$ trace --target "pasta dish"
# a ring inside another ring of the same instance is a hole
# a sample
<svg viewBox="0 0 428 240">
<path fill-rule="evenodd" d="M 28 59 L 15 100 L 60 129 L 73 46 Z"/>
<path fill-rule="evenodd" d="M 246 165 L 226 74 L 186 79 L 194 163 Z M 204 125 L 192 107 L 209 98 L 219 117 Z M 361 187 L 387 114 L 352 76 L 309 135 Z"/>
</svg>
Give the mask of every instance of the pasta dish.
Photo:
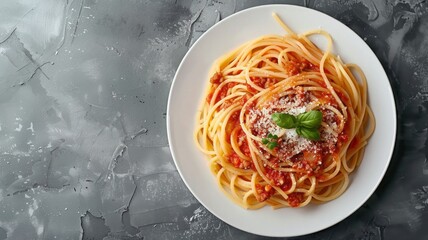
<svg viewBox="0 0 428 240">
<path fill-rule="evenodd" d="M 244 208 L 255 209 L 268 205 L 274 208 L 289 207 L 302 207 L 312 203 L 320 203 L 330 201 L 340 196 L 346 189 L 350 182 L 349 175 L 356 170 L 362 159 L 365 147 L 375 128 L 375 120 L 367 101 L 367 84 L 363 71 L 356 65 L 343 62 L 340 57 L 332 54 L 333 40 L 327 32 L 318 29 L 297 35 L 285 25 L 277 15 L 272 15 L 284 29 L 285 35 L 266 35 L 245 43 L 217 60 L 214 64 L 210 74 L 208 86 L 197 119 L 194 137 L 198 148 L 208 157 L 210 169 L 215 176 L 220 189 L 235 202 Z M 327 40 L 327 46 L 325 51 L 320 50 L 309 38 L 313 35 L 321 35 Z"/>
</svg>

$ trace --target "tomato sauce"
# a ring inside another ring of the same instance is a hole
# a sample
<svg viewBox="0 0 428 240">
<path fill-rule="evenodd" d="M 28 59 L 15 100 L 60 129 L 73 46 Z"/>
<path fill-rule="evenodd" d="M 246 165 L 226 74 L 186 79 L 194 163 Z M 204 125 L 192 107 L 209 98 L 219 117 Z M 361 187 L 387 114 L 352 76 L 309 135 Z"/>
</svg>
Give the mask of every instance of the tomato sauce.
<svg viewBox="0 0 428 240">
<path fill-rule="evenodd" d="M 249 157 L 251 156 L 250 149 L 248 144 L 248 140 L 246 138 L 246 134 L 242 131 L 244 130 L 240 129 L 238 135 L 237 135 L 239 142 L 240 149 L 241 151 L 245 155 Z"/>
<path fill-rule="evenodd" d="M 274 85 L 279 82 L 279 80 L 274 78 L 270 78 L 254 77 L 250 77 L 251 82 L 252 82 L 259 87 L 265 89 L 270 87 Z M 254 94 L 259 92 L 249 84 L 247 83 L 246 85 L 249 92 Z"/>
<path fill-rule="evenodd" d="M 256 199 L 260 202 L 266 201 L 268 199 L 275 193 L 274 187 L 273 189 L 270 185 L 261 186 L 263 185 L 257 184 L 256 185 L 256 193 L 257 191 Z"/>
<path fill-rule="evenodd" d="M 233 152 L 228 156 L 228 160 L 233 166 L 237 168 L 244 169 L 254 168 L 253 163 L 252 161 L 248 161 L 244 159 L 241 159 L 237 153 Z M 239 129 L 237 134 L 237 138 L 240 151 L 246 156 L 249 157 L 251 156 L 250 148 L 247 141 L 245 133 L 242 130 L 240 126 L 238 126 Z M 231 138 L 230 137 L 230 134 L 229 133 L 227 139 Z"/>
<path fill-rule="evenodd" d="M 357 137 L 353 137 L 355 138 L 351 141 L 350 146 L 351 149 L 355 149 L 356 147 L 360 145 L 360 139 Z"/>
<path fill-rule="evenodd" d="M 210 82 L 213 84 L 218 84 L 222 82 L 223 78 L 222 74 L 217 72 L 216 73 L 215 72 L 211 78 L 210 77 Z"/>
<path fill-rule="evenodd" d="M 237 154 L 233 152 L 233 153 L 229 155 L 228 159 L 229 161 L 234 167 L 239 168 L 240 165 L 241 167 L 243 160 L 237 155 L 239 154 Z"/>
<path fill-rule="evenodd" d="M 214 104 L 226 97 L 228 93 L 229 89 L 233 88 L 233 87 L 237 85 L 233 81 L 222 86 L 220 90 L 219 90 L 216 98 L 214 102 Z M 214 94 L 214 93 L 219 86 L 218 84 L 213 84 L 211 88 L 211 90 L 207 96 L 206 100 L 207 100 L 208 103 L 210 103 Z M 223 105 L 222 108 L 224 108 Z M 227 107 L 226 105 L 225 107 Z"/>
<path fill-rule="evenodd" d="M 292 182 L 290 177 L 289 174 L 275 170 L 272 169 L 268 167 L 266 169 L 266 176 L 270 179 L 271 179 L 274 185 L 281 188 L 282 190 L 286 191 L 290 189 L 292 185 Z"/>
<path fill-rule="evenodd" d="M 347 103 L 349 103 L 349 98 L 343 93 L 339 91 L 336 91 L 336 93 L 340 99 L 340 100 L 346 104 Z"/>
<path fill-rule="evenodd" d="M 297 207 L 302 203 L 304 199 L 304 195 L 303 193 L 295 192 L 290 194 L 289 193 L 287 201 L 291 207 Z"/>
</svg>

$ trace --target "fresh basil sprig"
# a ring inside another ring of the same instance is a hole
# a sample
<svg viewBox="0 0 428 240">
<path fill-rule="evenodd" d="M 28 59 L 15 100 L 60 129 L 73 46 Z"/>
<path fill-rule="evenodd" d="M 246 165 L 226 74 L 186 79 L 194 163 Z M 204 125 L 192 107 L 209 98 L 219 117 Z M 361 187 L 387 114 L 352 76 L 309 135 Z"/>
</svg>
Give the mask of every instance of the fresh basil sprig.
<svg viewBox="0 0 428 240">
<path fill-rule="evenodd" d="M 277 135 L 272 135 L 274 134 L 269 133 L 267 137 L 262 139 L 262 143 L 268 147 L 268 148 L 272 150 L 273 149 L 276 147 L 277 147 L 278 143 L 277 141 L 278 137 Z"/>
<path fill-rule="evenodd" d="M 300 114 L 297 116 L 298 126 L 311 129 L 316 128 L 318 129 L 320 127 L 322 120 L 322 112 L 317 110 L 311 110 L 311 111 Z"/>
<path fill-rule="evenodd" d="M 279 127 L 288 129 L 297 127 L 297 118 L 294 116 L 289 114 L 281 113 L 273 113 L 271 117 L 272 117 L 272 119 Z"/>
<path fill-rule="evenodd" d="M 299 114 L 297 117 L 286 113 L 272 113 L 272 119 L 279 127 L 287 129 L 296 128 L 297 134 L 301 136 L 310 140 L 315 140 L 315 141 L 320 139 L 319 127 L 321 126 L 322 118 L 322 112 L 318 110 L 311 110 L 311 111 Z"/>
</svg>

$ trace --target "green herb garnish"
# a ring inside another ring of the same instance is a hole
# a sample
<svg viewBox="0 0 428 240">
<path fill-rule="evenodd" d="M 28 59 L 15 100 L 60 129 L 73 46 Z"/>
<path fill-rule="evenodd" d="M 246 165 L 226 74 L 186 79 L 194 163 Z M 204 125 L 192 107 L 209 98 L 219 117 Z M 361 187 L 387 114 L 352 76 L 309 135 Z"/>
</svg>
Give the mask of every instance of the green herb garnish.
<svg viewBox="0 0 428 240">
<path fill-rule="evenodd" d="M 272 113 L 272 119 L 279 127 L 287 129 L 296 128 L 297 134 L 301 136 L 310 140 L 319 140 L 320 138 L 319 128 L 321 124 L 322 120 L 322 113 L 318 110 L 311 110 L 311 111 L 299 114 L 297 117 L 286 113 Z"/>
<path fill-rule="evenodd" d="M 272 150 L 276 147 L 278 146 L 278 141 L 277 143 L 278 136 L 276 135 L 272 135 L 274 134 L 269 133 L 267 137 L 262 139 L 262 143 L 268 147 L 268 148 Z"/>
<path fill-rule="evenodd" d="M 288 129 L 293 128 L 295 128 L 297 125 L 297 118 L 294 116 L 289 114 L 281 113 L 273 113 L 271 117 L 272 117 L 272 119 L 279 127 Z"/>
</svg>

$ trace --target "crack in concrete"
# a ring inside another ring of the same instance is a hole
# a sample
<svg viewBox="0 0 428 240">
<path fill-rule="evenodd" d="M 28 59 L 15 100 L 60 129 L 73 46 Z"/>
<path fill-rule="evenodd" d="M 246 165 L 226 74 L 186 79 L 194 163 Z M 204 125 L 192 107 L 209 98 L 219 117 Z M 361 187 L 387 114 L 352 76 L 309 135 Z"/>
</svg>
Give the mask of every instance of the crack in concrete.
<svg viewBox="0 0 428 240">
<path fill-rule="evenodd" d="M 4 40 L 0 41 L 0 44 L 2 44 L 6 42 L 11 36 L 12 38 L 12 36 L 15 32 L 17 29 L 17 27 L 15 27 L 11 32 Z"/>
<path fill-rule="evenodd" d="M 82 11 L 84 3 L 85 0 L 81 0 L 78 14 L 74 30 L 72 36 L 71 43 L 69 44 L 73 44 L 74 40 L 76 36 L 77 29 L 79 24 Z"/>
<path fill-rule="evenodd" d="M 59 45 L 55 51 L 54 55 L 58 55 L 60 49 L 64 46 L 65 42 L 65 40 L 67 32 L 67 28 L 65 24 L 64 25 L 62 35 L 62 37 Z M 67 15 L 67 11 L 69 4 L 68 0 L 67 0 L 65 5 L 64 8 L 63 14 L 64 16 L 64 20 L 63 18 L 64 23 L 66 23 Z"/>
<path fill-rule="evenodd" d="M 50 173 L 52 170 L 52 166 L 53 156 L 54 152 L 58 150 L 62 144 L 63 143 L 65 142 L 65 139 L 59 139 L 60 143 L 51 150 L 50 151 L 49 163 L 48 164 L 46 174 L 45 185 L 47 186 L 51 185 L 49 183 L 49 179 Z M 68 185 L 70 185 L 69 183 Z"/>
<path fill-rule="evenodd" d="M 193 33 L 193 29 L 194 25 L 196 22 L 200 17 L 203 11 L 207 6 L 208 5 L 208 1 L 206 1 L 204 7 L 201 8 L 191 19 L 191 21 L 189 27 L 189 34 L 186 41 L 185 46 L 188 47 L 189 47 L 191 42 Z"/>
<path fill-rule="evenodd" d="M 31 76 L 25 81 L 18 84 L 20 86 L 22 86 L 29 82 L 36 74 L 38 70 L 43 73 L 42 69 L 41 69 L 44 65 L 49 64 L 53 65 L 55 63 L 51 62 L 46 62 L 42 64 L 36 68 L 35 69 Z M 49 81 L 50 79 L 45 73 L 44 75 Z M 11 86 L 13 87 L 17 86 L 15 85 Z"/>
<path fill-rule="evenodd" d="M 41 185 L 41 184 L 36 183 L 32 186 L 21 190 L 16 191 L 11 194 L 7 194 L 6 196 L 13 196 L 19 194 L 28 192 L 29 190 L 39 188 L 39 187 L 46 191 L 53 190 L 61 190 L 71 185 L 72 184 L 65 184 L 59 187 L 51 187 L 45 184 Z"/>
</svg>

